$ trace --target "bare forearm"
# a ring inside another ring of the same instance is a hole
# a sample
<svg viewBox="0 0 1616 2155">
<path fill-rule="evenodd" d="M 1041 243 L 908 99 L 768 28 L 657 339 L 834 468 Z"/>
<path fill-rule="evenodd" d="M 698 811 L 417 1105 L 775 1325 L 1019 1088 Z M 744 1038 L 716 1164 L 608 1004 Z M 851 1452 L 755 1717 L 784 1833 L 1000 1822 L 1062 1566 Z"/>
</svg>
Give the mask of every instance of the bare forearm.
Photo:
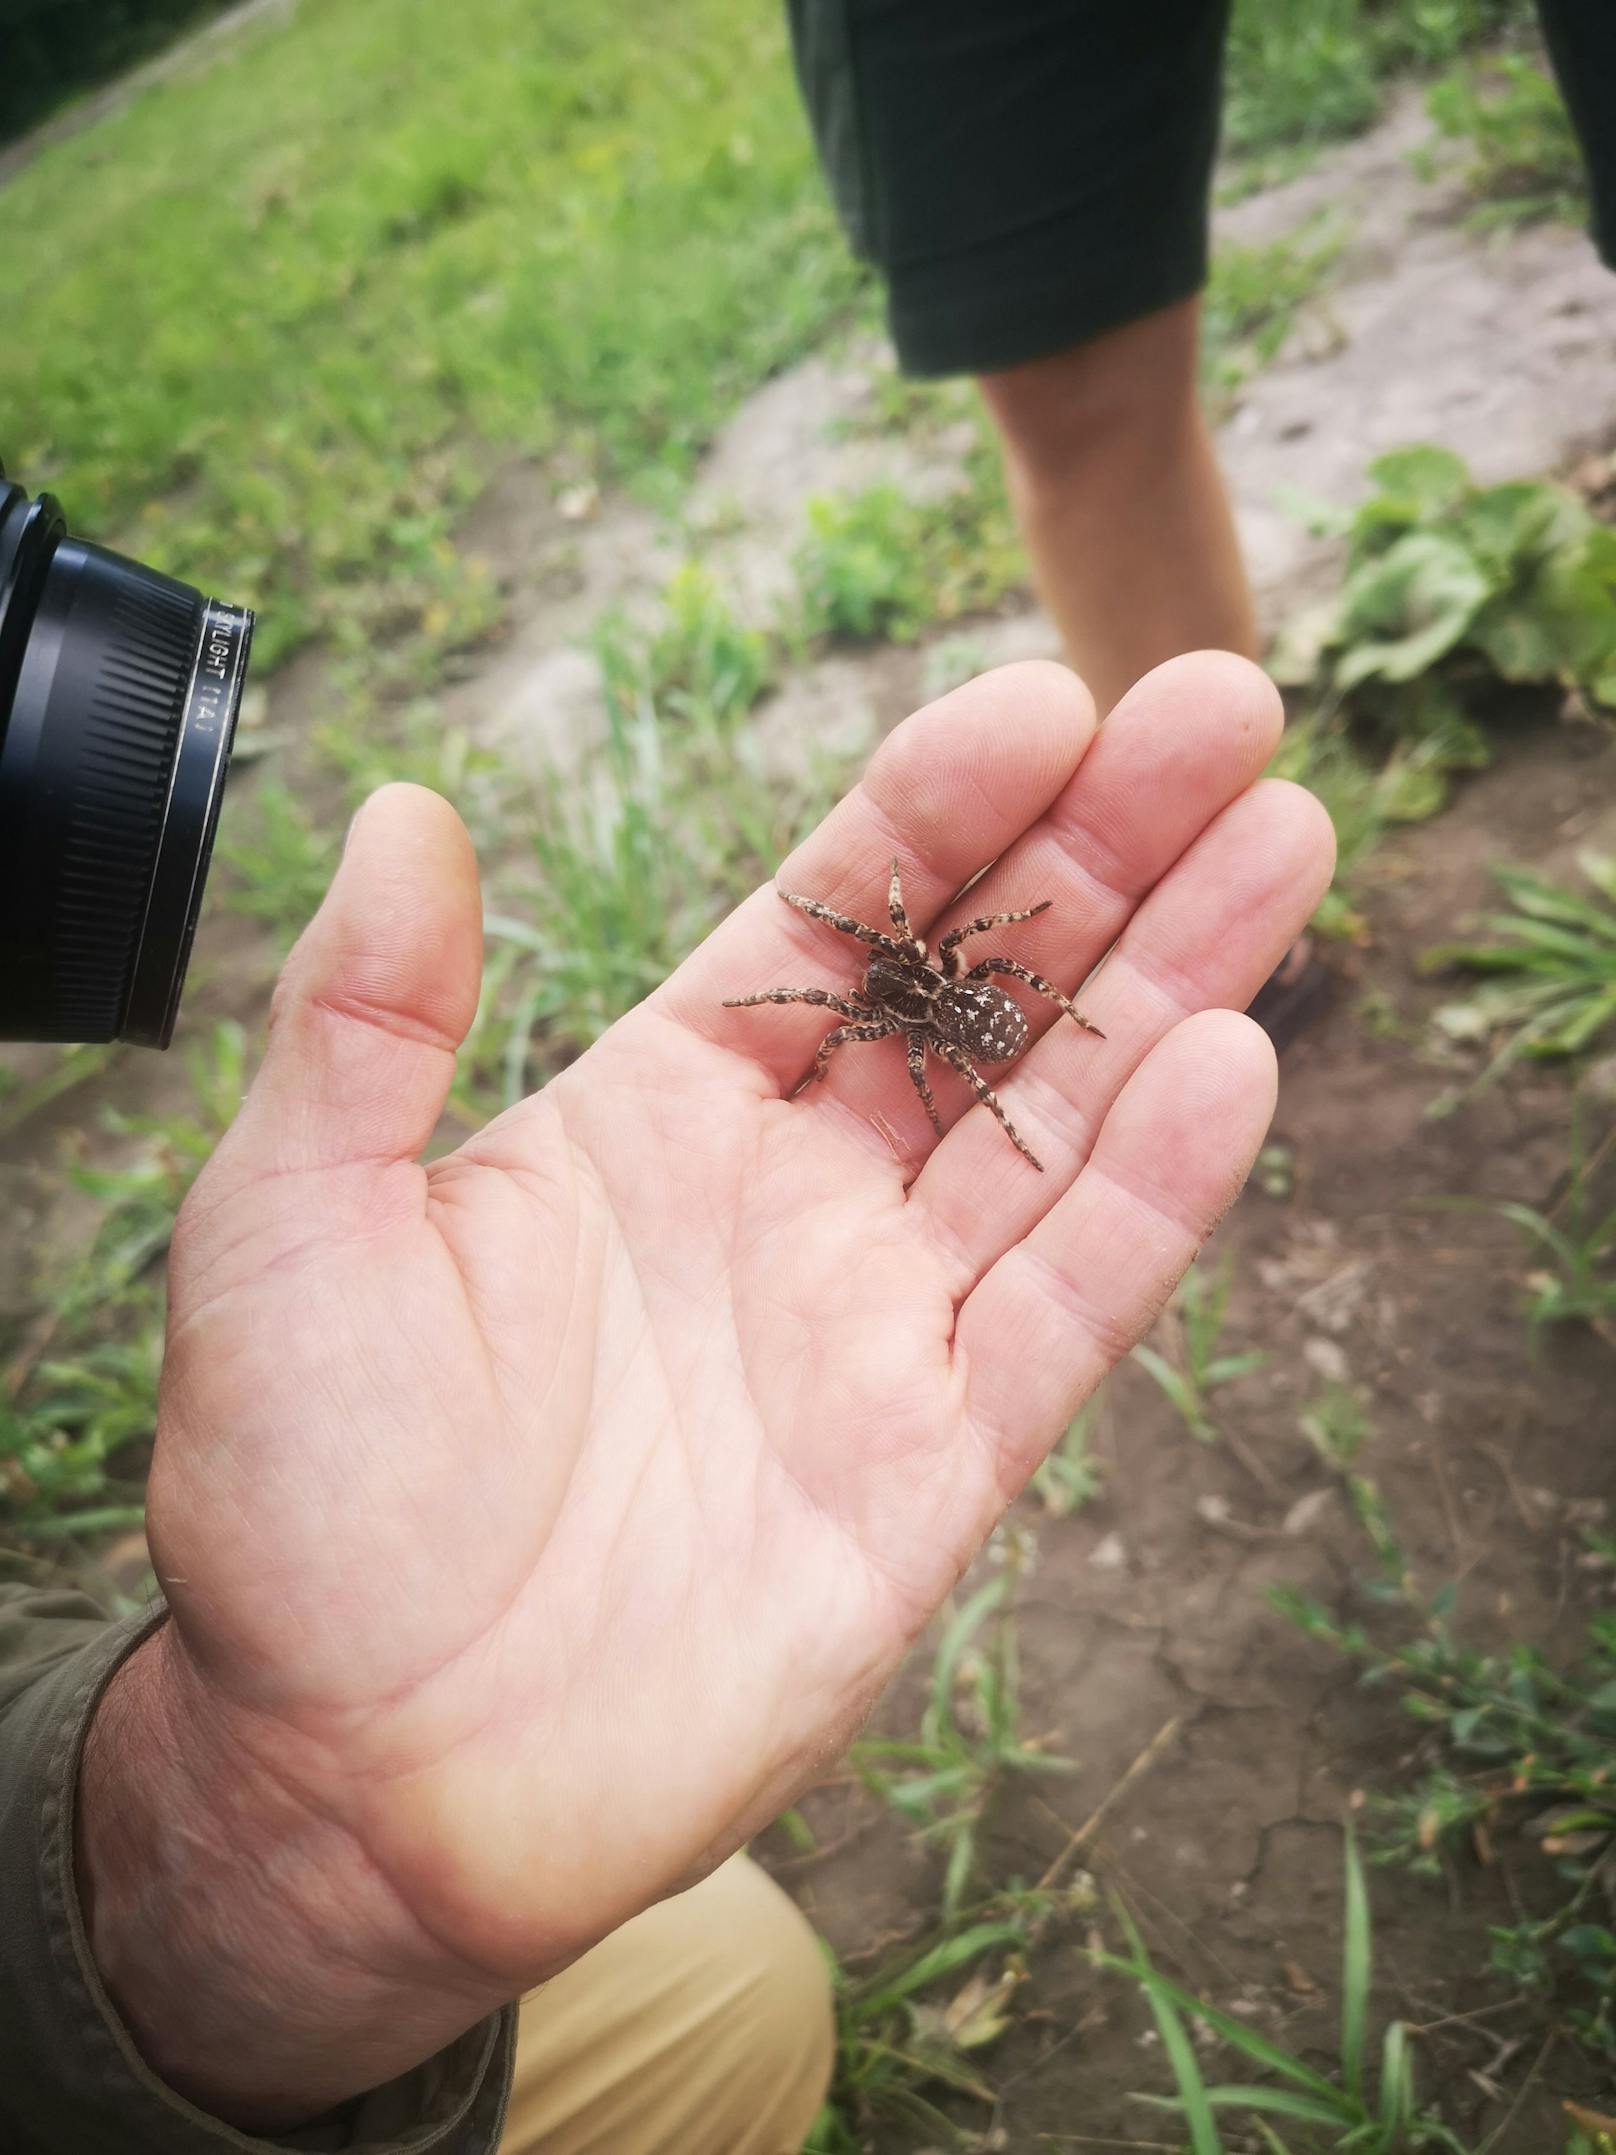
<svg viewBox="0 0 1616 2155">
<path fill-rule="evenodd" d="M 91 1948 L 108 1992 L 146 2061 L 171 2086 L 207 2112 L 257 2130 L 284 2129 L 397 2076 L 439 2049 L 502 2002 L 475 1973 L 450 1961 L 406 1916 L 349 1835 L 302 1805 L 243 1753 L 167 1626 L 120 1670 L 97 1711 L 87 1742 L 78 1789 L 77 1873 Z"/>
</svg>

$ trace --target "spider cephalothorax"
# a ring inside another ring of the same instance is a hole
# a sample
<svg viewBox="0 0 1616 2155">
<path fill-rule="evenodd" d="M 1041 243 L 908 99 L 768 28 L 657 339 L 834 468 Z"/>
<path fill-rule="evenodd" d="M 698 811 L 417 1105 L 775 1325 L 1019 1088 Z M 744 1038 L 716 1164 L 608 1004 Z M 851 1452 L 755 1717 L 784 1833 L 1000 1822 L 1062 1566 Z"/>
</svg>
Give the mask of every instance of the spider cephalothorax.
<svg viewBox="0 0 1616 2155">
<path fill-rule="evenodd" d="M 1008 1119 L 998 1099 L 970 1061 L 1010 1062 L 1026 1045 L 1030 1028 L 1020 1004 L 989 977 L 998 974 L 1019 979 L 1052 1001 L 1086 1031 L 1104 1037 L 1054 984 L 1011 959 L 994 957 L 963 970 L 959 947 L 966 938 L 989 929 L 1033 918 L 1050 909 L 1048 899 L 1024 910 L 977 917 L 942 936 L 934 956 L 911 929 L 902 901 L 899 862 L 893 860 L 888 905 L 895 934 L 877 930 L 834 911 L 818 901 L 781 891 L 784 902 L 871 947 L 871 955 L 858 996 L 849 999 L 818 988 L 774 989 L 725 1001 L 725 1008 L 799 1002 L 829 1008 L 848 1021 L 827 1034 L 816 1054 L 813 1077 L 822 1078 L 830 1056 L 840 1045 L 903 1034 L 907 1038 L 909 1074 L 939 1136 L 944 1134 L 926 1076 L 925 1059 L 928 1048 L 960 1075 L 995 1116 L 1014 1145 L 1037 1169 L 1042 1167 Z"/>
</svg>

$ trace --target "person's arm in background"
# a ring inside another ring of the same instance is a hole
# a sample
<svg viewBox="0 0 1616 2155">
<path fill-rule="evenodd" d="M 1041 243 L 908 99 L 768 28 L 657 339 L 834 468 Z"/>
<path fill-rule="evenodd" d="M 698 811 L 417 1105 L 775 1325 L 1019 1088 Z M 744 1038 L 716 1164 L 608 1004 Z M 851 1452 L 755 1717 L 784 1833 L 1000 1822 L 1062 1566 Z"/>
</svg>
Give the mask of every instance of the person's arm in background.
<svg viewBox="0 0 1616 2155">
<path fill-rule="evenodd" d="M 781 885 L 880 923 L 895 851 L 917 934 L 1048 897 L 1055 909 L 1013 931 L 1015 956 L 1073 993 L 1103 1037 L 1032 1008 L 1033 1046 L 995 1088 L 1044 1173 L 948 1078 L 936 1138 L 893 1041 L 840 1055 L 827 1082 L 793 1098 L 827 1024 L 815 1006 L 725 1009 L 724 999 L 786 984 L 849 990 L 859 953 L 762 890 L 572 1068 L 447 1157 L 421 1166 L 479 995 L 481 910 L 469 841 L 441 800 L 392 787 L 357 819 L 331 894 L 285 971 L 262 1070 L 177 1228 L 149 1533 L 172 1618 L 119 1666 L 94 1712 L 42 1694 L 33 1720 L 0 1723 L 0 1776 L 21 1731 L 22 1811 L 58 1821 L 1 1883 L 63 1920 L 71 1749 L 87 1726 L 76 1839 L 88 1938 L 50 1939 L 48 2029 L 109 1998 L 84 2053 L 125 2086 L 137 2071 L 251 2130 L 289 2130 L 431 2058 L 486 2060 L 455 2086 L 493 2086 L 490 2012 L 743 1844 L 832 1759 L 1074 1409 L 1151 1320 L 1244 1178 L 1273 1108 L 1273 1051 L 1239 1011 L 1310 913 L 1331 872 L 1329 823 L 1310 796 L 1260 777 L 1280 730 L 1278 698 L 1244 662 L 1208 654 L 1160 668 L 1098 730 L 1081 685 L 1057 666 L 1009 667 L 946 697 L 886 740 L 861 783 L 782 868 Z M 45 2053 L 37 2107 L 76 2100 Z M 22 2113 L 0 2078 L 0 2125 Z"/>
</svg>

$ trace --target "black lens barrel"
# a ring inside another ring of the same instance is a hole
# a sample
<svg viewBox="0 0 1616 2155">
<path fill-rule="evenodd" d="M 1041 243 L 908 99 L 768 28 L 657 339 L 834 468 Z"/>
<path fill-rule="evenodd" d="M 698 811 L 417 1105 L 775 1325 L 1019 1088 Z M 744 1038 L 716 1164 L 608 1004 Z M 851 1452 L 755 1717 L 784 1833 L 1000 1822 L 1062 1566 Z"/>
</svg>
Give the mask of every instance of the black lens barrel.
<svg viewBox="0 0 1616 2155">
<path fill-rule="evenodd" d="M 0 486 L 0 938 L 0 1039 L 169 1043 L 202 892 L 251 637 L 252 616 L 132 560 L 69 535 L 55 502 Z"/>
</svg>

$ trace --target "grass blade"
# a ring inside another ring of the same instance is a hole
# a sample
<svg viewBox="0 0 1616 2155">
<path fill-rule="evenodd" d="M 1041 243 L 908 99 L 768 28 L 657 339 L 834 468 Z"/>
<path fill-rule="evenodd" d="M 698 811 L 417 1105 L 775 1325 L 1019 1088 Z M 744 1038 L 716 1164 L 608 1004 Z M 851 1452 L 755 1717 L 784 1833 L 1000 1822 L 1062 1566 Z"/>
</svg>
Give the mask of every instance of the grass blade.
<svg viewBox="0 0 1616 2155">
<path fill-rule="evenodd" d="M 1339 2092 L 1332 2083 L 1282 2047 L 1235 2018 L 1178 1988 L 1152 1968 L 1144 1957 L 1132 1960 L 1106 1954 L 1095 1955 L 1096 1964 L 1140 1981 L 1147 1969 L 1178 2008 L 1204 2023 L 1229 2044 L 1251 2060 L 1325 2100 L 1339 2100 Z"/>
<path fill-rule="evenodd" d="M 1349 1827 L 1345 1844 L 1345 1888 L 1342 2027 L 1342 2068 L 1346 2089 L 1363 2111 L 1363 2068 L 1371 1974 L 1371 1931 L 1365 1874 L 1354 1833 Z"/>
<path fill-rule="evenodd" d="M 1387 2029 L 1383 2044 L 1380 2095 L 1380 2120 L 1382 2130 L 1390 2146 L 1399 2146 L 1413 2124 L 1415 2100 L 1412 2060 L 1408 2051 L 1406 2029 L 1402 2021 L 1393 2021 Z"/>
<path fill-rule="evenodd" d="M 1004 1600 L 1013 1583 L 1008 1573 L 1001 1573 L 976 1591 L 950 1622 L 940 1642 L 933 1669 L 930 1699 L 922 1727 L 922 1741 L 933 1744 L 940 1742 L 953 1725 L 953 1690 L 957 1666 L 972 1637 L 990 1612 Z"/>
<path fill-rule="evenodd" d="M 1145 1991 L 1179 2090 L 1179 2102 L 1188 2128 L 1193 2155 L 1224 2155 L 1223 2145 L 1187 2029 L 1164 1983 L 1147 1964 L 1138 1977 Z"/>
<path fill-rule="evenodd" d="M 878 2013 L 996 1947 L 1026 1944 L 1022 1926 L 1001 1922 L 979 1924 L 943 1941 L 898 1971 L 875 1975 L 851 1993 L 866 2013 Z"/>
</svg>

